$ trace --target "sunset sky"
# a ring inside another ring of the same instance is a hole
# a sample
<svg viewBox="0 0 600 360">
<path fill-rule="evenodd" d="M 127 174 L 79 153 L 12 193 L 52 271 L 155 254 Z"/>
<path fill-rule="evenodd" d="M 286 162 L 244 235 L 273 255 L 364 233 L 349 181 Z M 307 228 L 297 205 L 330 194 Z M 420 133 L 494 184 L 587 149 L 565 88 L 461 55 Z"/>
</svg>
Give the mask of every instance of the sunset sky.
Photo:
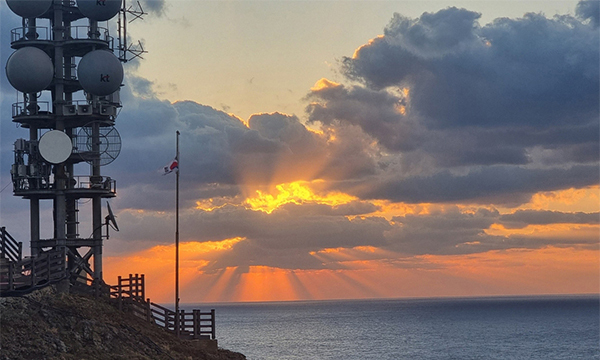
<svg viewBox="0 0 600 360">
<path fill-rule="evenodd" d="M 121 97 L 123 107 L 115 123 L 124 143 L 119 158 L 101 171 L 117 180 L 117 197 L 110 200 L 121 231 L 112 233 L 104 248 L 104 280 L 114 284 L 118 275 L 146 273 L 149 295 L 155 303 L 173 300 L 175 216 L 175 174 L 160 176 L 160 169 L 175 157 L 175 131 L 181 131 L 181 299 L 182 303 L 324 299 L 596 293 L 600 291 L 599 90 L 600 2 L 548 1 L 147 1 L 141 3 L 149 15 L 130 24 L 127 32 L 148 51 L 143 60 L 128 62 Z M 29 134 L 11 122 L 11 106 L 17 94 L 2 74 L 0 189 L 10 183 L 13 141 Z M 1 224 L 28 246 L 29 202 L 13 196 L 10 184 L 0 193 Z M 10 30 L 22 25 L 2 0 L 0 29 L 2 64 L 10 54 Z M 91 233 L 91 204 L 80 201 L 80 236 Z M 52 236 L 51 202 L 43 202 L 42 238 Z"/>
</svg>

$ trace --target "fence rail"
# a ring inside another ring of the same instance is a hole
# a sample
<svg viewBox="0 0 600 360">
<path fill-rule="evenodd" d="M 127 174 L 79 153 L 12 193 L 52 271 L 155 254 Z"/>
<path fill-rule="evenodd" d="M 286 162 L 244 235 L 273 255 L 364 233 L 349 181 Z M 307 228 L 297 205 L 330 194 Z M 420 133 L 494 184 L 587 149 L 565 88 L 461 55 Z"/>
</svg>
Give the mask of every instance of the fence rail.
<svg viewBox="0 0 600 360">
<path fill-rule="evenodd" d="M 0 230 L 1 239 L 0 248 L 0 257 L 4 257 L 10 260 L 10 261 L 17 262 L 22 260 L 22 242 L 18 242 L 7 232 L 5 227 L 1 227 Z"/>
<path fill-rule="evenodd" d="M 152 323 L 182 338 L 191 339 L 216 339 L 215 322 L 215 310 L 213 309 L 207 312 L 202 312 L 197 309 L 190 311 L 180 310 L 178 320 L 176 312 L 153 302 L 149 298 L 145 300 L 145 280 L 144 275 L 130 274 L 128 278 L 119 277 L 117 285 L 110 287 L 110 298 L 116 300 L 119 308 L 125 310 L 129 311 L 135 315 Z"/>
<path fill-rule="evenodd" d="M 72 290 L 86 293 L 99 297 L 107 297 L 121 310 L 131 313 L 183 339 L 216 339 L 215 322 L 215 309 L 203 312 L 198 309 L 188 311 L 180 310 L 178 319 L 176 312 L 168 308 L 152 302 L 149 298 L 145 299 L 145 274 L 129 274 L 128 277 L 118 277 L 117 285 L 108 285 L 96 282 L 84 277 L 72 278 Z"/>
<path fill-rule="evenodd" d="M 31 258 L 26 258 L 16 262 L 12 261 L 3 261 L 0 265 L 0 296 L 13 296 L 30 292 L 36 289 L 41 288 L 66 278 L 67 273 L 65 266 L 65 257 L 63 251 L 50 251 Z"/>
</svg>

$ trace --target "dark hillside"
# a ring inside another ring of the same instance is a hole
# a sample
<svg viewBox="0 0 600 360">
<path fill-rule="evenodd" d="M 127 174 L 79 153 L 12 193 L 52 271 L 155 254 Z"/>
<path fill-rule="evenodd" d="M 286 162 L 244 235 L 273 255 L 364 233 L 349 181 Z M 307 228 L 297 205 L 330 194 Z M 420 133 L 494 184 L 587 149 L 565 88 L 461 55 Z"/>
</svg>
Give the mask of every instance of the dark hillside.
<svg viewBox="0 0 600 360">
<path fill-rule="evenodd" d="M 67 294 L 58 294 L 52 286 L 22 297 L 0 298 L 0 360 L 34 359 L 38 360 L 47 359 L 162 359 L 239 360 L 246 359 L 244 355 L 217 348 L 214 342 L 195 340 L 179 340 L 162 329 L 146 322 L 131 314 L 120 311 L 104 300 L 81 295 Z"/>
</svg>

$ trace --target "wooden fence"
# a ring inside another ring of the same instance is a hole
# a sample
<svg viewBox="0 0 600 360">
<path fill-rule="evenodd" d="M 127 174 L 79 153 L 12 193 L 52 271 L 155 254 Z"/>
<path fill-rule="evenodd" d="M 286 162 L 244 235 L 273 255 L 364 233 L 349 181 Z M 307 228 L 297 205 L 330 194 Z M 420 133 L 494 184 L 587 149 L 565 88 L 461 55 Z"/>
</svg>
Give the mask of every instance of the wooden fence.
<svg viewBox="0 0 600 360">
<path fill-rule="evenodd" d="M 99 297 L 108 297 L 119 309 L 133 314 L 168 331 L 182 339 L 216 339 L 215 322 L 215 309 L 204 312 L 197 309 L 190 311 L 180 310 L 178 319 L 175 311 L 152 302 L 149 298 L 145 299 L 145 274 L 129 274 L 128 278 L 119 276 L 117 285 L 111 286 L 99 283 L 80 276 L 77 281 L 71 281 L 73 290 L 87 293 Z"/>
<path fill-rule="evenodd" d="M 63 251 L 49 251 L 32 258 L 25 258 L 16 262 L 4 260 L 0 262 L 0 296 L 13 296 L 33 291 L 66 278 L 67 274 L 65 266 L 65 257 Z"/>
<path fill-rule="evenodd" d="M 138 275 L 129 274 L 127 278 L 119 277 L 117 285 L 110 287 L 110 298 L 116 300 L 119 308 L 130 312 L 182 338 L 189 339 L 216 339 L 215 326 L 215 310 L 213 309 L 208 312 L 202 312 L 197 309 L 190 311 L 180 310 L 178 320 L 176 312 L 153 302 L 149 298 L 145 299 L 145 279 L 144 274 Z"/>
<path fill-rule="evenodd" d="M 151 315 L 150 320 L 161 327 L 166 329 L 171 332 L 177 334 L 177 325 L 179 325 L 179 337 L 193 339 L 216 339 L 215 328 L 215 310 L 213 309 L 207 312 L 203 312 L 197 309 L 191 311 L 180 310 L 178 320 L 176 317 L 176 312 L 151 302 L 149 298 L 146 302 Z"/>
</svg>

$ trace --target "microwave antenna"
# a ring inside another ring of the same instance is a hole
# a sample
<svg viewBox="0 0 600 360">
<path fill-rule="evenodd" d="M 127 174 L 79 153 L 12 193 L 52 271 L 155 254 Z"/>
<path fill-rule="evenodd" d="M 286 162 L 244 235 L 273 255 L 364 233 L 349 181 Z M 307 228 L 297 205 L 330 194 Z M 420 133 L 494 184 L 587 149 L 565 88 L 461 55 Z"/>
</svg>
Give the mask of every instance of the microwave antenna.
<svg viewBox="0 0 600 360">
<path fill-rule="evenodd" d="M 106 234 L 106 238 L 108 241 L 109 237 L 109 226 L 113 228 L 115 231 L 119 231 L 119 228 L 116 221 L 116 218 L 111 208 L 109 203 L 107 201 L 107 206 L 108 214 L 105 218 Z"/>
<path fill-rule="evenodd" d="M 79 128 L 76 137 L 76 143 L 75 148 L 81 159 L 91 164 L 98 160 L 98 165 L 103 166 L 111 163 L 119 156 L 121 149 L 121 138 L 119 133 L 115 127 L 102 122 L 91 122 Z M 95 129 L 98 129 L 97 134 L 96 133 Z"/>
</svg>

